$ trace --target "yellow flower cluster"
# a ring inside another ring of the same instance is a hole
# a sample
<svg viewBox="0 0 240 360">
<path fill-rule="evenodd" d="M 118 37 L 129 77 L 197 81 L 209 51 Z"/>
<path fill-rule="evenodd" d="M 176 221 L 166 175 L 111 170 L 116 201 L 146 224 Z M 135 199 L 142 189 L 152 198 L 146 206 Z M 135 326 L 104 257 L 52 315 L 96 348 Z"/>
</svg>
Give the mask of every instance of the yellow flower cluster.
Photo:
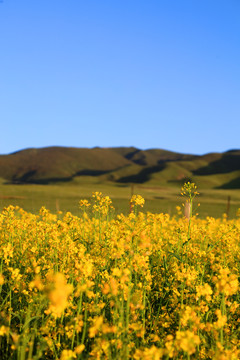
<svg viewBox="0 0 240 360">
<path fill-rule="evenodd" d="M 189 182 L 188 182 L 184 184 L 181 190 L 181 195 L 187 197 L 188 199 L 192 199 L 197 195 L 199 195 L 198 191 L 197 193 L 197 188 L 196 184 Z"/>
<path fill-rule="evenodd" d="M 57 274 L 52 274 L 48 275 L 47 280 L 47 284 L 46 288 L 47 296 L 50 302 L 48 309 L 44 312 L 47 314 L 51 314 L 55 317 L 61 317 L 63 311 L 67 308 L 68 304 L 68 297 L 71 293 L 73 288 L 72 285 L 66 283 L 66 279 L 62 273 L 55 273 Z"/>
<path fill-rule="evenodd" d="M 200 339 L 198 335 L 196 334 L 195 334 L 189 330 L 185 330 L 187 331 L 177 331 L 176 336 L 176 343 L 177 347 L 184 351 L 186 353 L 190 355 L 192 355 L 196 350 L 196 346 L 200 344 Z"/>
<path fill-rule="evenodd" d="M 0 216 L 0 355 L 1 359 L 44 359 L 48 360 L 93 359 L 119 360 L 202 359 L 240 359 L 239 325 L 240 313 L 239 279 L 240 267 L 240 219 L 203 219 L 180 217 L 171 217 L 167 214 L 157 214 L 132 212 L 127 216 L 121 214 L 113 217 L 111 199 L 97 191 L 90 201 L 82 200 L 79 204 L 83 211 L 79 217 L 70 214 L 52 214 L 44 207 L 35 215 L 13 206 L 3 210 Z M 195 186 L 189 183 L 184 186 L 182 194 L 193 197 L 197 194 Z M 143 206 L 145 199 L 135 194 L 131 200 L 132 207 Z"/>
<path fill-rule="evenodd" d="M 239 286 L 238 281 L 238 276 L 235 274 L 231 274 L 229 268 L 226 268 L 220 267 L 218 276 L 213 279 L 216 281 L 216 287 L 219 292 L 224 293 L 227 297 L 234 294 L 238 291 Z"/>
<path fill-rule="evenodd" d="M 145 199 L 142 196 L 138 195 L 133 195 L 130 201 L 130 203 L 134 204 L 135 205 L 139 205 L 137 206 L 143 207 L 144 203 L 145 203 Z"/>
</svg>

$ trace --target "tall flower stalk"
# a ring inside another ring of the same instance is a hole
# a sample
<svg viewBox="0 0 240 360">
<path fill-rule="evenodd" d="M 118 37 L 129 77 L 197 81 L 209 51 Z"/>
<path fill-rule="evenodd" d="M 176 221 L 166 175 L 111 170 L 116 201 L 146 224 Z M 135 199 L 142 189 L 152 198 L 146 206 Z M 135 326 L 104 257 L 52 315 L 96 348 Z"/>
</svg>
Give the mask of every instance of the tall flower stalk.
<svg viewBox="0 0 240 360">
<path fill-rule="evenodd" d="M 185 214 L 188 219 L 188 231 L 187 235 L 189 241 L 191 237 L 191 223 L 193 212 L 193 201 L 196 196 L 200 194 L 197 191 L 197 187 L 195 183 L 188 182 L 186 183 L 185 183 L 181 189 L 181 195 L 185 197 L 186 198 L 185 209 L 186 210 Z"/>
</svg>

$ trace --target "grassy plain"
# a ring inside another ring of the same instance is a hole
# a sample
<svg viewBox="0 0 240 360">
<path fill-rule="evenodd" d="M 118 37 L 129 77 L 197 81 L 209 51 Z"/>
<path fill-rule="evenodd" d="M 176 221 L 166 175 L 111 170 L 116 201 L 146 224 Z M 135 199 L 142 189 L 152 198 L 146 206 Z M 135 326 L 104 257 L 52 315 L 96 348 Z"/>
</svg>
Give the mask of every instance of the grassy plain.
<svg viewBox="0 0 240 360">
<path fill-rule="evenodd" d="M 0 183 L 0 210 L 9 205 L 19 206 L 25 210 L 36 214 L 43 205 L 52 212 L 55 213 L 60 210 L 64 213 L 68 211 L 75 215 L 79 215 L 79 211 L 78 204 L 80 199 L 88 199 L 92 197 L 92 192 L 101 191 L 104 195 L 108 195 L 112 199 L 116 212 L 127 214 L 129 211 L 129 201 L 133 193 L 143 196 L 145 200 L 144 212 L 149 211 L 153 213 L 168 213 L 172 215 L 176 214 L 176 206 L 181 206 L 183 200 L 180 195 L 180 187 L 178 183 L 171 186 L 158 186 L 157 182 L 152 184 L 136 184 L 132 186 L 128 184 L 120 184 L 112 182 L 101 181 L 97 178 L 93 176 L 82 176 L 71 182 L 44 185 L 32 184 L 24 184 L 20 185 L 14 184 L 7 184 L 2 181 Z M 231 197 L 229 213 L 229 218 L 234 218 L 240 205 L 240 190 L 236 189 L 208 189 L 203 186 L 203 190 L 200 186 L 200 194 L 198 201 L 201 205 L 197 210 L 200 218 L 211 216 L 216 218 L 220 217 L 226 212 L 228 207 L 227 203 L 229 195 Z"/>
<path fill-rule="evenodd" d="M 168 213 L 173 216 L 176 212 L 176 206 L 181 204 L 180 189 L 184 182 L 190 181 L 196 184 L 200 192 L 199 202 L 202 204 L 198 210 L 199 215 L 202 219 L 207 216 L 220 217 L 227 211 L 230 218 L 235 217 L 237 210 L 240 206 L 240 151 L 236 150 L 223 153 L 212 153 L 200 156 L 181 154 L 159 149 L 140 150 L 133 147 L 107 148 L 95 148 L 91 149 L 81 148 L 50 147 L 38 149 L 28 149 L 7 155 L 0 155 L 0 207 L 2 208 L 10 204 L 19 206 L 28 211 L 35 213 L 43 206 L 54 212 L 60 210 L 64 213 L 69 211 L 75 215 L 79 214 L 78 203 L 81 198 L 89 199 L 94 191 L 99 191 L 111 197 L 117 213 L 127 214 L 129 210 L 129 201 L 132 194 L 138 194 L 144 197 L 146 201 L 144 211 L 149 211 L 155 213 Z M 229 196 L 231 199 L 229 211 L 227 203 Z"/>
</svg>

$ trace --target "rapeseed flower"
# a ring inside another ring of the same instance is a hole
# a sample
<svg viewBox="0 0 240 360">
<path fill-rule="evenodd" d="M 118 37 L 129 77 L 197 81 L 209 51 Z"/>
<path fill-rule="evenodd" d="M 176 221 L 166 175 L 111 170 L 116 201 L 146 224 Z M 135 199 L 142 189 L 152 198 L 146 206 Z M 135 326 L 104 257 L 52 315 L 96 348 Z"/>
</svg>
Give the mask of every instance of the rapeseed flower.
<svg viewBox="0 0 240 360">
<path fill-rule="evenodd" d="M 239 288 L 238 279 L 240 255 L 240 219 L 213 218 L 199 219 L 191 216 L 191 223 L 184 218 L 172 217 L 168 214 L 135 213 L 110 217 L 111 199 L 98 192 L 88 201 L 81 202 L 83 211 L 79 217 L 69 212 L 62 216 L 55 214 L 43 207 L 36 216 L 15 207 L 6 208 L 0 215 L 0 250 L 1 254 L 0 289 L 1 304 L 0 321 L 0 334 L 3 338 L 0 344 L 0 352 L 9 351 L 9 358 L 16 358 L 23 350 L 28 358 L 61 359 L 89 358 L 96 359 L 154 359 L 195 357 L 204 360 L 211 359 L 238 359 L 240 346 L 238 335 L 240 312 L 238 297 Z M 184 195 L 195 197 L 196 188 L 188 184 Z M 143 200 L 136 196 L 131 204 L 137 207 L 143 205 Z"/>
<path fill-rule="evenodd" d="M 47 279 L 48 280 L 48 284 L 45 289 L 48 298 L 50 303 L 48 309 L 44 312 L 47 314 L 52 314 L 55 318 L 60 317 L 65 309 L 67 308 L 68 304 L 68 298 L 70 294 L 71 294 L 73 289 L 72 285 L 68 284 L 67 285 L 66 279 L 63 274 L 59 273 L 55 273 L 57 274 L 50 274 Z"/>
<path fill-rule="evenodd" d="M 189 330 L 185 330 L 187 331 L 177 331 L 176 336 L 176 344 L 178 347 L 189 355 L 192 355 L 196 350 L 196 345 L 197 347 L 200 343 L 200 337 Z"/>
<path fill-rule="evenodd" d="M 141 195 L 133 195 L 130 201 L 131 204 L 142 207 L 144 206 L 145 200 Z"/>
</svg>

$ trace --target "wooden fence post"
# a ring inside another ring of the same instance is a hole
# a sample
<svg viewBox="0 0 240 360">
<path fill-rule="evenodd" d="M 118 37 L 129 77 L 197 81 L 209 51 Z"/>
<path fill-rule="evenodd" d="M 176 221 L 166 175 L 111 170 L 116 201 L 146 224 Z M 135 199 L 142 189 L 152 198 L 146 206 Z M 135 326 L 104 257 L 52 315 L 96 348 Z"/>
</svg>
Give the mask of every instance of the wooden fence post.
<svg viewBox="0 0 240 360">
<path fill-rule="evenodd" d="M 189 221 L 190 217 L 190 208 L 191 206 L 189 201 L 186 201 L 184 209 L 184 214 L 185 216 Z"/>
<path fill-rule="evenodd" d="M 228 195 L 227 201 L 227 205 L 226 212 L 227 218 L 229 218 L 230 207 L 231 203 L 230 205 L 231 201 L 231 197 L 229 196 Z"/>
</svg>

